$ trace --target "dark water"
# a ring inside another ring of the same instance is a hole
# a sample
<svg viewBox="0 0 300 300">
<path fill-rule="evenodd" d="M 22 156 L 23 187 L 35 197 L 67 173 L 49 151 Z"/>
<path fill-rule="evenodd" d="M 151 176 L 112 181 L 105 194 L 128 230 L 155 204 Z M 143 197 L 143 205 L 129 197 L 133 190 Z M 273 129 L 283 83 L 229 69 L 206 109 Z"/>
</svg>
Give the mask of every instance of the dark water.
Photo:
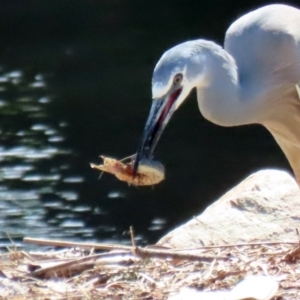
<svg viewBox="0 0 300 300">
<path fill-rule="evenodd" d="M 272 167 L 290 170 L 286 160 L 268 132 L 260 126 L 247 126 L 239 128 L 221 128 L 209 123 L 199 114 L 195 94 L 191 95 L 169 124 L 157 148 L 156 158 L 163 162 L 167 171 L 165 183 L 152 188 L 140 188 L 130 187 L 108 175 L 99 180 L 97 172 L 89 168 L 89 162 L 100 163 L 99 154 L 122 158 L 135 152 L 146 120 L 151 100 L 151 73 L 156 62 L 165 50 L 182 41 L 202 37 L 222 43 L 225 29 L 238 16 L 251 9 L 269 2 L 209 1 L 175 1 L 91 0 L 87 1 L 2 1 L 0 5 L 0 121 L 0 241 L 2 246 L 9 244 L 8 236 L 18 244 L 24 236 L 107 242 L 130 242 L 127 233 L 129 225 L 134 225 L 137 238 L 140 243 L 154 242 L 170 229 L 199 213 L 210 203 L 249 174 L 259 169 Z"/>
</svg>

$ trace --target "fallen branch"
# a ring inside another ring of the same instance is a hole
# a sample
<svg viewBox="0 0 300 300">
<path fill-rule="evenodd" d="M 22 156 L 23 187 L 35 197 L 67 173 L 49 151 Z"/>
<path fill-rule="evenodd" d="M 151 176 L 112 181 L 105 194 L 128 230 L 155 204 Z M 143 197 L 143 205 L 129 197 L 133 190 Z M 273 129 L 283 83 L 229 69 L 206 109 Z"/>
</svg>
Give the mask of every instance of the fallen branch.
<svg viewBox="0 0 300 300">
<path fill-rule="evenodd" d="M 24 237 L 23 242 L 32 244 L 48 246 L 61 247 L 75 247 L 86 248 L 90 249 L 93 248 L 99 250 L 111 251 L 112 250 L 123 250 L 132 251 L 132 247 L 130 246 L 118 245 L 108 244 L 90 243 L 70 242 L 63 241 L 59 240 L 54 240 L 35 238 L 28 237 Z"/>
<path fill-rule="evenodd" d="M 41 245 L 48 245 L 64 247 L 74 247 L 91 248 L 103 250 L 124 250 L 132 253 L 139 257 L 144 258 L 167 258 L 174 259 L 196 261 L 194 260 L 205 261 L 211 261 L 215 259 L 220 259 L 224 260 L 229 258 L 226 256 L 204 255 L 200 255 L 188 253 L 179 253 L 173 250 L 168 250 L 158 249 L 160 250 L 148 249 L 134 246 L 132 247 L 128 246 L 114 245 L 105 244 L 87 243 L 66 242 L 57 240 L 52 240 L 40 239 L 25 237 L 24 242 L 34 243 Z M 133 235 L 133 229 L 132 232 Z"/>
</svg>

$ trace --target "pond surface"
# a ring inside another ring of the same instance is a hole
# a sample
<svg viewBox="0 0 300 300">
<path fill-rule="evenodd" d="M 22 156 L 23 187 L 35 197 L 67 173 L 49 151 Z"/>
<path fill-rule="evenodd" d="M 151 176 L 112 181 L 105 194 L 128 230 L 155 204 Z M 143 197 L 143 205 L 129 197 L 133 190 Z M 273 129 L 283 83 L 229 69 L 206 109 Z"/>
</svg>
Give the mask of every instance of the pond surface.
<svg viewBox="0 0 300 300">
<path fill-rule="evenodd" d="M 13 241 L 19 246 L 24 236 L 86 241 L 129 243 L 128 227 L 134 225 L 137 240 L 140 244 L 153 243 L 169 230 L 198 214 L 213 201 L 248 175 L 259 169 L 272 167 L 290 170 L 285 158 L 269 133 L 263 128 L 255 125 L 236 128 L 222 128 L 209 123 L 199 113 L 194 92 L 174 116 L 164 133 L 154 156 L 166 166 L 166 181 L 155 187 L 131 187 L 108 175 L 99 178 L 99 173 L 89 167 L 89 162 L 100 163 L 100 154 L 121 158 L 135 153 L 151 103 L 151 76 L 154 65 L 164 51 L 179 42 L 204 36 L 221 44 L 226 27 L 239 15 L 258 5 L 236 1 L 230 5 L 225 1 L 186 1 L 176 3 L 172 1 L 140 1 L 104 0 L 100 1 L 48 2 L 21 2 L 3 1 L 0 13 L 0 30 L 2 47 L 0 54 L 0 246 L 5 248 Z"/>
</svg>

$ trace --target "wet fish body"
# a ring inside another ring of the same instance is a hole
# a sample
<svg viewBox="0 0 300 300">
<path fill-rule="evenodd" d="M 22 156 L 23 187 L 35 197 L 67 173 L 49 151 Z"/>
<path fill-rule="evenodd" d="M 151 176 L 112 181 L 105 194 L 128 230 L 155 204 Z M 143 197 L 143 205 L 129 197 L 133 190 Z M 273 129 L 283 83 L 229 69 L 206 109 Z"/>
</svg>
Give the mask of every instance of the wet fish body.
<svg viewBox="0 0 300 300">
<path fill-rule="evenodd" d="M 134 160 L 129 163 L 123 163 L 122 161 L 112 158 L 104 156 L 100 156 L 103 160 L 103 164 L 101 165 L 90 164 L 91 168 L 100 170 L 101 171 L 113 174 L 120 180 L 136 186 L 143 186 L 154 185 L 160 183 L 165 177 L 165 170 L 163 165 L 157 161 L 146 159 L 142 159 L 139 165 L 137 173 L 133 178 L 133 170 Z"/>
</svg>

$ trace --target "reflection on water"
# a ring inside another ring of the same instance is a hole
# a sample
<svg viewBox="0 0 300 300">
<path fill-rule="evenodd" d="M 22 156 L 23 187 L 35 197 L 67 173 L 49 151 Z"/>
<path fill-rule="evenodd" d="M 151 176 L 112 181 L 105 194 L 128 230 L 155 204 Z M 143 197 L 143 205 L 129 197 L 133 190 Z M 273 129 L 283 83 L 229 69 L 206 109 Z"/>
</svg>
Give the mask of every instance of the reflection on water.
<svg viewBox="0 0 300 300">
<path fill-rule="evenodd" d="M 55 125 L 47 113 L 47 107 L 52 102 L 47 93 L 43 77 L 39 74 L 32 76 L 25 76 L 20 70 L 9 72 L 2 71 L 0 77 L 0 114 L 1 118 L 0 131 L 0 219 L 1 229 L 0 234 L 1 246 L 9 245 L 8 236 L 17 242 L 26 235 L 57 238 L 78 236 L 84 236 L 89 237 L 93 236 L 93 228 L 86 228 L 84 221 L 80 218 L 80 214 L 92 211 L 89 207 L 80 206 L 76 207 L 76 202 L 79 197 L 74 186 L 80 184 L 85 180 L 79 175 L 70 174 L 70 164 L 69 159 L 72 155 L 71 151 L 63 146 L 64 139 L 63 130 L 67 125 L 64 121 Z"/>
</svg>

